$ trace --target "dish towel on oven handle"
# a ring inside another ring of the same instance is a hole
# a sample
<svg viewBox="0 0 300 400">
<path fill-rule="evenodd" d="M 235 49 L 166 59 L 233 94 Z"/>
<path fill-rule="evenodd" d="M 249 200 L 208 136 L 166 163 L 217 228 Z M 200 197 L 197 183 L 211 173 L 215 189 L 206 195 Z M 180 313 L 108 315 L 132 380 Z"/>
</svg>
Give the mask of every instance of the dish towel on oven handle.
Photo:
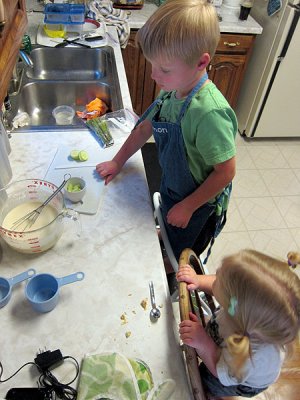
<svg viewBox="0 0 300 400">
<path fill-rule="evenodd" d="M 268 1 L 267 10 L 268 16 L 272 16 L 279 11 L 282 7 L 282 0 L 270 0 Z"/>
<path fill-rule="evenodd" d="M 136 359 L 130 359 L 120 353 L 115 352 L 104 353 L 91 355 L 87 355 L 83 358 L 79 380 L 77 400 L 93 400 L 103 398 L 110 400 L 166 400 L 170 399 L 175 390 L 175 382 L 169 378 L 155 387 L 150 369 L 144 361 Z"/>
<path fill-rule="evenodd" d="M 116 27 L 120 43 L 121 48 L 125 48 L 128 42 L 130 34 L 130 28 L 128 20 L 130 12 L 120 9 L 113 9 L 113 2 L 109 0 L 91 0 L 87 5 L 87 17 L 100 21 L 104 21 L 107 25 L 111 25 Z"/>
</svg>

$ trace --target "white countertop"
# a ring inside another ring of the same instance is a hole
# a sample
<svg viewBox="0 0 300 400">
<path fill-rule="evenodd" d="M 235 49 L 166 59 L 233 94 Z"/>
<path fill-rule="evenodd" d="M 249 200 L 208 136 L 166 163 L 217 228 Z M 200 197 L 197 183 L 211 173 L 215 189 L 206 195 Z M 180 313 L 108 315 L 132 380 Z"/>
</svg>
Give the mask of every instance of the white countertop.
<svg viewBox="0 0 300 400">
<path fill-rule="evenodd" d="M 39 314 L 32 310 L 24 295 L 25 282 L 13 288 L 11 300 L 1 311 L 0 327 L 2 342 L 0 359 L 4 368 L 3 380 L 10 375 L 26 362 L 33 361 L 39 349 L 61 350 L 63 354 L 75 357 L 79 363 L 86 353 L 98 353 L 117 350 L 127 356 L 144 360 L 151 368 L 155 384 L 169 378 L 174 379 L 177 386 L 173 400 L 186 400 L 190 399 L 181 352 L 176 332 L 178 328 L 174 319 L 157 235 L 140 151 L 126 165 L 118 177 L 104 189 L 98 213 L 92 216 L 81 214 L 82 228 L 81 238 L 76 236 L 72 221 L 67 221 L 64 234 L 53 248 L 44 253 L 29 255 L 18 253 L 10 248 L 1 240 L 1 276 L 9 278 L 29 268 L 34 268 L 38 272 L 47 272 L 59 277 L 82 270 L 85 274 L 84 281 L 61 287 L 60 300 L 56 308 L 49 313 Z M 29 178 L 43 178 L 58 146 L 66 145 L 72 148 L 90 148 L 100 145 L 88 131 L 72 132 L 53 132 L 14 133 L 11 140 L 12 151 L 10 157 L 14 180 Z M 0 385 L 0 399 L 12 387 L 34 386 L 38 375 L 33 367 L 25 367 L 14 379 Z M 149 283 L 154 281 L 157 303 L 161 308 L 161 318 L 155 323 L 151 323 L 149 317 Z M 73 378 L 74 369 L 69 365 L 64 365 L 53 371 L 66 380 Z M 117 150 L 125 138 L 120 137 L 110 151 Z M 139 305 L 144 298 L 148 298 L 148 306 L 146 311 Z M 120 318 L 126 312 L 128 323 L 123 325 Z M 128 339 L 124 336 L 129 330 L 132 334 Z"/>
<path fill-rule="evenodd" d="M 228 11 L 224 8 L 220 7 L 222 8 L 218 8 L 218 13 L 222 16 L 222 20 L 220 23 L 220 29 L 221 33 L 231 33 L 254 34 L 262 34 L 262 28 L 250 15 L 246 21 L 242 21 L 238 19 L 238 12 L 233 12 L 232 14 L 228 14 Z M 139 29 L 145 22 L 153 13 L 157 8 L 154 1 L 148 1 L 146 0 L 144 6 L 141 10 L 137 10 L 131 11 L 129 19 L 131 29 Z"/>
<path fill-rule="evenodd" d="M 148 364 L 153 374 L 154 383 L 158 384 L 167 379 L 173 379 L 176 383 L 176 392 L 172 400 L 190 400 L 190 395 L 183 360 L 178 338 L 178 327 L 174 318 L 157 234 L 152 209 L 141 153 L 139 151 L 125 166 L 119 176 L 103 190 L 99 209 L 96 215 L 81 215 L 82 231 L 80 238 L 76 236 L 72 221 L 66 221 L 64 234 L 53 248 L 44 253 L 28 255 L 19 253 L 9 248 L 1 237 L 0 242 L 0 276 L 9 278 L 29 268 L 34 268 L 38 272 L 47 272 L 60 277 L 79 271 L 85 272 L 84 281 L 61 287 L 59 303 L 53 311 L 45 314 L 37 314 L 26 301 L 24 293 L 25 282 L 13 287 L 11 301 L 0 310 L 0 328 L 2 340 L 0 357 L 4 370 L 2 379 L 7 378 L 26 362 L 33 361 L 39 351 L 60 349 L 64 356 L 73 356 L 80 362 L 86 353 L 98 353 L 117 350 L 129 357 L 142 359 Z M 12 151 L 9 157 L 13 172 L 13 180 L 32 178 L 43 178 L 58 148 L 63 145 L 73 148 L 93 148 L 100 145 L 87 130 L 73 132 L 55 132 L 13 133 L 11 140 Z M 34 367 L 26 367 L 9 381 L 0 385 L 0 398 L 4 396 L 10 387 L 36 386 L 38 374 Z M 124 107 L 132 108 L 120 48 L 112 43 L 115 53 Z M 149 284 L 150 280 L 154 282 L 156 298 L 161 311 L 161 318 L 155 323 L 151 323 L 149 316 L 150 307 Z M 65 383 L 74 377 L 74 367 L 67 362 L 53 371 Z M 116 152 L 125 139 L 124 134 L 115 138 L 115 146 L 100 151 Z M 140 303 L 145 298 L 149 299 L 147 309 L 143 309 Z M 125 312 L 128 322 L 123 325 L 120 318 Z M 37 13 L 31 13 L 28 17 L 38 21 Z M 132 332 L 126 339 L 125 332 Z M 110 33 L 117 35 L 113 28 Z"/>
</svg>

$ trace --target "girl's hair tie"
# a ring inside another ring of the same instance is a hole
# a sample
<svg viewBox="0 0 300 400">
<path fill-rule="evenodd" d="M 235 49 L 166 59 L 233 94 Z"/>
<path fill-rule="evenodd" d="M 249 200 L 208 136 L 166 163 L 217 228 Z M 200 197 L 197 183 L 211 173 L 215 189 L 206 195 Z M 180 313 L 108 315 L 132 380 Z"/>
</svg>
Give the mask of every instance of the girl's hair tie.
<svg viewBox="0 0 300 400">
<path fill-rule="evenodd" d="M 237 298 L 234 296 L 233 295 L 230 299 L 228 310 L 229 315 L 233 317 L 235 315 L 236 309 L 236 308 L 238 304 Z"/>
</svg>

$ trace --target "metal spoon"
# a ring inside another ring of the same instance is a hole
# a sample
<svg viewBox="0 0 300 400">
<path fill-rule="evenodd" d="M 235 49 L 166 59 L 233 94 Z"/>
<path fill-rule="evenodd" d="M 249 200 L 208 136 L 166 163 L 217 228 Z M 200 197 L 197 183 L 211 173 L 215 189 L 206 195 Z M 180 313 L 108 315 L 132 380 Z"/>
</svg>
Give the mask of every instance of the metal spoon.
<svg viewBox="0 0 300 400">
<path fill-rule="evenodd" d="M 157 320 L 160 316 L 161 314 L 159 309 L 157 308 L 155 299 L 154 290 L 153 282 L 151 281 L 149 284 L 150 292 L 150 296 L 151 300 L 152 308 L 150 311 L 150 319 L 153 320 Z"/>
</svg>

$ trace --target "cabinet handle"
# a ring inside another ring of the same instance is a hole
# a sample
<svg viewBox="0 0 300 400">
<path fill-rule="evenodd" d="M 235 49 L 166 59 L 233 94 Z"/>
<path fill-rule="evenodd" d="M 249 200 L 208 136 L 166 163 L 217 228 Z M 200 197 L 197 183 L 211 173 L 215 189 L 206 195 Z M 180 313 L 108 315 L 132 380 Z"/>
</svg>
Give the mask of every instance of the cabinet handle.
<svg viewBox="0 0 300 400">
<path fill-rule="evenodd" d="M 224 45 L 230 47 L 235 47 L 240 45 L 240 42 L 226 42 L 228 41 L 224 42 Z"/>
</svg>

